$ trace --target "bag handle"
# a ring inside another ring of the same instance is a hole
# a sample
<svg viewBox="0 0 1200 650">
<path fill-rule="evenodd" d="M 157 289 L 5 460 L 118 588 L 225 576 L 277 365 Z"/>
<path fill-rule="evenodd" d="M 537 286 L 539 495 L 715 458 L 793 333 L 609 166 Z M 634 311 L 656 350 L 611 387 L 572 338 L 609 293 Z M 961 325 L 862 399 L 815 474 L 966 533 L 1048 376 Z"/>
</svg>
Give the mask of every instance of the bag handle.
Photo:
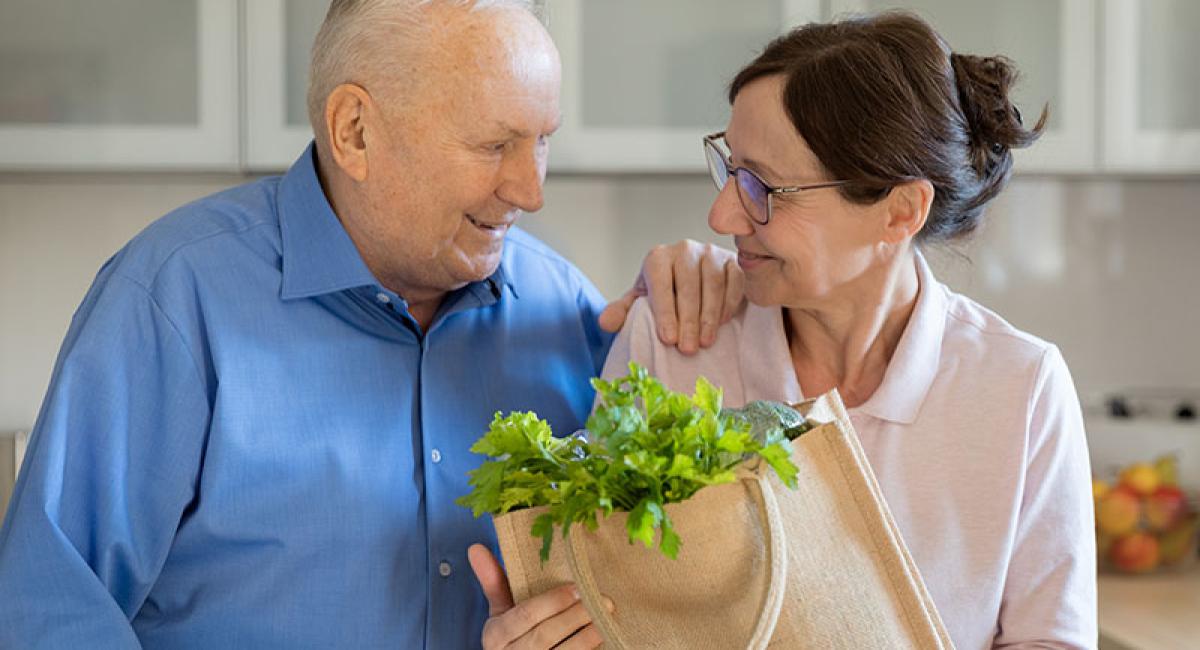
<svg viewBox="0 0 1200 650">
<path fill-rule="evenodd" d="M 787 549 L 781 513 L 773 490 L 764 471 L 766 464 L 760 461 L 753 469 L 744 466 L 738 472 L 740 480 L 748 484 L 759 511 L 760 520 L 764 522 L 767 534 L 769 580 L 761 602 L 759 618 L 745 647 L 749 650 L 762 650 L 766 648 L 773 634 L 782 607 L 787 573 Z M 595 577 L 587 560 L 587 554 L 582 535 L 568 534 L 567 559 L 581 597 L 595 624 L 605 639 L 605 647 L 614 650 L 626 650 L 634 647 L 623 638 L 616 623 L 603 602 Z"/>
</svg>

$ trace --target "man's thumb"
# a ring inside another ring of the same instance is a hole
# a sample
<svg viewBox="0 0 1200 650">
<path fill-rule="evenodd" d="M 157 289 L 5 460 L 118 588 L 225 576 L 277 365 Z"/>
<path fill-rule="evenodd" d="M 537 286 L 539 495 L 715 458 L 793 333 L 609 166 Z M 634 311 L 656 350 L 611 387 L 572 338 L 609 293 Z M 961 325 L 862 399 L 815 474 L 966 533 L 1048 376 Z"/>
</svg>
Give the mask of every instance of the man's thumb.
<svg viewBox="0 0 1200 650">
<path fill-rule="evenodd" d="M 507 577 L 498 561 L 488 548 L 481 544 L 474 544 L 468 550 L 468 560 L 483 591 L 489 603 L 489 616 L 495 616 L 503 613 L 514 606 L 513 600 Z"/>
</svg>

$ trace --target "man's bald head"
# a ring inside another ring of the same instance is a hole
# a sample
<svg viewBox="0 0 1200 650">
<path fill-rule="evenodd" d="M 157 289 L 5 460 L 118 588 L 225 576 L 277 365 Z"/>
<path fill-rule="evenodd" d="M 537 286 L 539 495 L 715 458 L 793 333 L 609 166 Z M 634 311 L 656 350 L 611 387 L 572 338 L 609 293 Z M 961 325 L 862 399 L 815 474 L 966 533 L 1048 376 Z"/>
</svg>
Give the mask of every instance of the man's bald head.
<svg viewBox="0 0 1200 650">
<path fill-rule="evenodd" d="M 430 81 L 432 70 L 426 70 L 424 55 L 429 44 L 441 40 L 433 38 L 439 22 L 431 20 L 431 13 L 441 7 L 481 11 L 503 8 L 515 8 L 534 12 L 533 0 L 333 0 L 313 44 L 307 99 L 309 118 L 319 145 L 325 137 L 325 103 L 332 90 L 345 82 L 372 87 L 376 93 L 391 95 L 390 99 L 402 101 L 402 89 Z"/>
</svg>

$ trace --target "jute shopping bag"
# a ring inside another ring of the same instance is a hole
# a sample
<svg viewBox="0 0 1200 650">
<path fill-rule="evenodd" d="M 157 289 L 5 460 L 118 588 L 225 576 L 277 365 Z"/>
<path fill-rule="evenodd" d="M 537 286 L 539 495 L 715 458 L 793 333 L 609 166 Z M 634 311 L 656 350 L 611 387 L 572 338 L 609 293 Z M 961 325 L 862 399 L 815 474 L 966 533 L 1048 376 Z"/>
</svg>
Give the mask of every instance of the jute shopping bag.
<svg viewBox="0 0 1200 650">
<path fill-rule="evenodd" d="M 684 543 L 676 560 L 629 542 L 623 513 L 606 517 L 596 531 L 573 526 L 566 544 L 554 544 L 548 562 L 539 560 L 541 541 L 529 532 L 542 507 L 518 511 L 494 518 L 501 551 L 516 602 L 573 581 L 608 648 L 716 649 L 815 648 L 952 648 L 952 643 L 898 531 L 838 395 L 832 392 L 794 407 L 819 425 L 793 441 L 792 460 L 799 469 L 798 490 L 787 489 L 773 473 L 749 462 L 742 467 L 739 482 L 704 488 L 687 501 L 665 507 Z M 615 602 L 615 614 L 603 607 L 603 595 Z"/>
</svg>

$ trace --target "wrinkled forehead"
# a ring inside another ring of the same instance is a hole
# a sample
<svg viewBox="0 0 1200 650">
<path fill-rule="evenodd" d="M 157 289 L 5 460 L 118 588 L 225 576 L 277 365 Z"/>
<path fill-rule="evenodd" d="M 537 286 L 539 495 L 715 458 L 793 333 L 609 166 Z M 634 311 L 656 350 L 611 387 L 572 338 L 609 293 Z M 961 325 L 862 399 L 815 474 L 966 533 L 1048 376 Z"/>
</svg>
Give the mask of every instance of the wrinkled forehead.
<svg viewBox="0 0 1200 650">
<path fill-rule="evenodd" d="M 745 165 L 757 172 L 768 172 L 769 180 L 780 182 L 810 180 L 821 173 L 822 165 L 788 116 L 783 100 L 784 80 L 783 75 L 770 75 L 755 80 L 742 87 L 734 101 L 731 118 L 725 138 L 735 163 L 741 165 L 750 160 L 763 169 L 755 169 L 755 165 Z"/>
</svg>

